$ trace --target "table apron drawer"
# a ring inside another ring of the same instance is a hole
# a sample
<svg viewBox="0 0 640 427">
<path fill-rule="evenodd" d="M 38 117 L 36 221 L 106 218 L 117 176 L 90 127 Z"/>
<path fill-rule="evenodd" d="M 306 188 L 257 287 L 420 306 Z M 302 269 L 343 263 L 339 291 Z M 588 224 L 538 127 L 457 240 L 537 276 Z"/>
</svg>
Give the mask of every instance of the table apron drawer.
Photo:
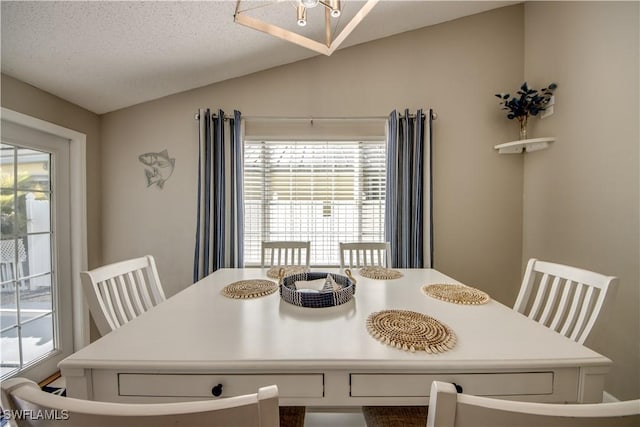
<svg viewBox="0 0 640 427">
<path fill-rule="evenodd" d="M 430 389 L 432 381 L 440 381 L 459 384 L 462 388 L 464 393 L 483 396 L 536 395 L 553 394 L 553 384 L 554 376 L 553 372 L 529 372 L 525 373 L 488 373 L 470 374 L 466 373 L 420 374 L 350 374 L 350 392 L 352 397 L 429 397 Z"/>
<path fill-rule="evenodd" d="M 324 397 L 324 374 L 175 374 L 147 374 L 123 373 L 118 375 L 119 396 L 197 397 L 213 397 L 212 389 L 219 384 L 222 385 L 220 397 L 236 396 L 245 394 L 256 393 L 259 387 L 277 384 L 280 397 Z"/>
</svg>

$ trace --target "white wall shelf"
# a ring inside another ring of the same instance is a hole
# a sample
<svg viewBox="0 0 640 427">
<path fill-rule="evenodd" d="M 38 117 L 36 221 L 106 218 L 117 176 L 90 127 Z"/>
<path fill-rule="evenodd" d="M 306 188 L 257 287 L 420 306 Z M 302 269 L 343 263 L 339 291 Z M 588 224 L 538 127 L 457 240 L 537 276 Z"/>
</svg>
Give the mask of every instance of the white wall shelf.
<svg viewBox="0 0 640 427">
<path fill-rule="evenodd" d="M 497 149 L 500 154 L 516 154 L 518 153 L 535 151 L 547 148 L 551 142 L 553 142 L 557 139 L 554 137 L 544 137 L 542 138 L 538 138 L 521 140 L 495 145 L 493 149 Z"/>
</svg>

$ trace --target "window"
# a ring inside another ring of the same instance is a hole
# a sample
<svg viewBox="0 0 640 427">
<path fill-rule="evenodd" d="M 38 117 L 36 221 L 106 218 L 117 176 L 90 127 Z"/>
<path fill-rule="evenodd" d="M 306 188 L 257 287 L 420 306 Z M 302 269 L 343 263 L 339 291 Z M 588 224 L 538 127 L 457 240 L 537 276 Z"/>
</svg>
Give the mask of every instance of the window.
<svg viewBox="0 0 640 427">
<path fill-rule="evenodd" d="M 2 142 L 0 146 L 0 204 L 2 216 L 1 233 L 0 294 L 1 330 L 0 343 L 2 348 L 0 372 L 3 379 L 17 374 L 31 378 L 41 379 L 55 371 L 58 362 L 72 352 L 70 265 L 66 254 L 70 252 L 69 231 L 69 141 L 55 136 L 2 120 Z"/>
<path fill-rule="evenodd" d="M 311 264 L 316 265 L 339 265 L 339 241 L 384 241 L 385 184 L 386 180 L 385 153 L 385 140 L 305 141 L 257 140 L 245 140 L 244 172 L 245 222 L 245 265 L 260 265 L 261 240 L 294 240 L 311 241 Z"/>
</svg>

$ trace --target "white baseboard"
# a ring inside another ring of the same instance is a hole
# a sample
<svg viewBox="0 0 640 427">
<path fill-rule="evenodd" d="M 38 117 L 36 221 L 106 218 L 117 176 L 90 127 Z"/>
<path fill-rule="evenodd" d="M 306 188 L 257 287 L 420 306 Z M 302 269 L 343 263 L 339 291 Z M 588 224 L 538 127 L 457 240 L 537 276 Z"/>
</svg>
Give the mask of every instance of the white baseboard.
<svg viewBox="0 0 640 427">
<path fill-rule="evenodd" d="M 603 391 L 603 403 L 608 403 L 617 402 L 620 400 L 616 398 L 616 397 L 605 391 Z"/>
</svg>

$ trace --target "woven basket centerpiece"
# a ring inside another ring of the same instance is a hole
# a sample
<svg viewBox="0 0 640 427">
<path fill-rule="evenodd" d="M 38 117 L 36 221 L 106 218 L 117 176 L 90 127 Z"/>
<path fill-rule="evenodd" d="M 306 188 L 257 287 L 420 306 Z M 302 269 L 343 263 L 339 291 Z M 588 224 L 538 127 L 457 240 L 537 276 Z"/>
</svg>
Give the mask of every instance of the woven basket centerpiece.
<svg viewBox="0 0 640 427">
<path fill-rule="evenodd" d="M 284 269 L 285 273 L 283 274 L 286 276 L 297 274 L 305 273 L 310 271 L 309 267 L 303 266 L 275 266 L 270 268 L 267 272 L 267 277 L 274 279 L 279 279 L 279 274 L 281 269 Z"/>
<path fill-rule="evenodd" d="M 282 276 L 280 280 L 280 296 L 286 301 L 292 304 L 304 307 L 319 308 L 335 306 L 343 304 L 351 300 L 355 292 L 356 281 L 351 275 L 350 269 L 345 270 L 346 276 L 332 273 L 310 272 L 303 273 L 287 276 Z"/>
<path fill-rule="evenodd" d="M 482 291 L 472 287 L 460 284 L 431 284 L 429 285 L 424 285 L 422 288 L 423 293 L 434 298 L 457 304 L 475 305 L 484 304 L 491 300 L 490 299 L 489 295 Z"/>
<path fill-rule="evenodd" d="M 383 343 L 409 352 L 424 351 L 430 354 L 444 352 L 454 347 L 456 342 L 456 336 L 452 329 L 436 319 L 421 313 L 404 310 L 386 310 L 371 314 L 367 320 L 367 329 L 372 336 Z"/>
<path fill-rule="evenodd" d="M 224 287 L 220 293 L 228 298 L 241 299 L 256 298 L 274 293 L 279 288 L 275 282 L 267 280 L 242 280 L 230 284 Z"/>
<path fill-rule="evenodd" d="M 378 266 L 370 266 L 368 267 L 364 267 L 359 270 L 359 274 L 364 277 L 373 279 L 384 280 L 396 279 L 402 277 L 402 273 L 397 270 L 386 268 Z"/>
</svg>

